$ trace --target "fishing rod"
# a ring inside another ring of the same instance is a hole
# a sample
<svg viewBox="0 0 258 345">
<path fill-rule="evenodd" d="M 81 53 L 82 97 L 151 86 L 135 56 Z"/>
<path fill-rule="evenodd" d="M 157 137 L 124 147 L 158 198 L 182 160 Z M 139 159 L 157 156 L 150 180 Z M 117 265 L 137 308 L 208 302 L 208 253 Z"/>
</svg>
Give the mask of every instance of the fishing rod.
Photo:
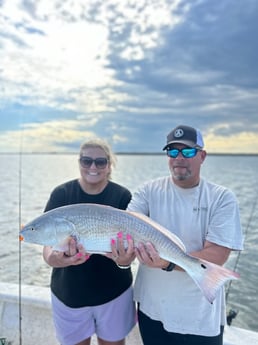
<svg viewBox="0 0 258 345">
<path fill-rule="evenodd" d="M 244 234 L 246 239 L 246 237 L 247 236 L 250 226 L 250 225 L 252 222 L 256 207 L 258 200 L 258 187 L 255 199 L 250 214 Z M 239 312 L 232 309 L 231 309 L 228 314 L 227 317 L 227 324 L 230 325 L 231 325 L 233 319 L 237 316 L 238 313 Z M 240 260 L 240 258 L 242 251 L 238 251 L 237 257 L 235 261 L 235 264 L 233 270 L 236 271 Z M 231 280 L 228 285 L 228 286 L 225 298 L 226 298 L 226 303 L 228 300 L 228 298 L 232 283 L 232 280 Z"/>
<path fill-rule="evenodd" d="M 18 249 L 19 257 L 19 261 L 18 259 L 19 265 L 19 272 L 18 276 L 19 282 L 18 287 L 19 285 L 18 299 L 18 303 L 19 309 L 18 313 L 19 323 L 19 345 L 22 345 L 22 300 L 21 302 L 22 297 L 22 293 L 21 289 L 22 283 L 21 285 L 22 277 L 22 265 L 21 260 L 22 262 L 21 249 L 21 241 L 19 240 L 19 236 L 22 224 L 21 220 L 22 216 L 21 208 L 22 202 L 22 166 L 23 160 L 22 162 L 23 154 L 23 131 L 22 129 L 20 137 L 19 152 L 19 182 L 18 186 L 19 194 L 19 207 L 18 234 L 18 241 L 19 251 Z"/>
</svg>

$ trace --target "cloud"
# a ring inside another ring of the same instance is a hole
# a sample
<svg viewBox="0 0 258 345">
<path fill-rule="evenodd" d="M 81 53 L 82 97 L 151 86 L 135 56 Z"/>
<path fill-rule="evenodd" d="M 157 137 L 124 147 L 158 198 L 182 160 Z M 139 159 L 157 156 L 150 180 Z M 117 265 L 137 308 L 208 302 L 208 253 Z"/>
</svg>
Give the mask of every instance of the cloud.
<svg viewBox="0 0 258 345">
<path fill-rule="evenodd" d="M 258 2 L 253 0 L 243 2 L 231 0 L 205 1 L 176 0 L 172 1 L 133 0 L 129 1 L 112 0 L 44 1 L 13 0 L 0 3 L 0 109 L 1 113 L 0 152 L 16 150 L 21 131 L 26 139 L 24 148 L 39 151 L 70 151 L 75 149 L 86 136 L 100 136 L 108 139 L 117 151 L 160 151 L 168 132 L 181 122 L 201 128 L 206 137 L 207 148 L 215 152 L 258 152 L 257 145 L 250 145 L 249 140 L 257 144 L 258 110 L 257 77 L 258 48 L 256 42 L 258 23 Z"/>
</svg>

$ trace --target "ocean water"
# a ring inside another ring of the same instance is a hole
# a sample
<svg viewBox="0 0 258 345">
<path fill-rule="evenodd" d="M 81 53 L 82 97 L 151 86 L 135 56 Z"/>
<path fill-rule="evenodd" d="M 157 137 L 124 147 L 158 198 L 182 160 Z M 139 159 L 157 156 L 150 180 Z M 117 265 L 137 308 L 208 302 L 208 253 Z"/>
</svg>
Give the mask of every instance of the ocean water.
<svg viewBox="0 0 258 345">
<path fill-rule="evenodd" d="M 42 213 L 50 193 L 55 186 L 68 180 L 79 177 L 77 154 L 25 154 L 21 156 L 14 154 L 1 154 L 0 177 L 0 232 L 1 236 L 0 267 L 0 278 L 2 282 L 18 283 L 45 286 L 49 286 L 50 274 L 51 270 L 42 259 L 42 247 L 25 243 L 20 243 L 18 239 L 20 224 L 24 224 Z M 258 215 L 258 156 L 211 156 L 207 157 L 202 167 L 202 176 L 216 183 L 221 184 L 231 189 L 236 195 L 239 201 L 243 231 L 245 235 L 245 250 L 241 253 L 232 253 L 226 267 L 237 270 L 241 274 L 241 279 L 226 285 L 228 310 L 234 309 L 238 314 L 231 324 L 258 332 L 257 314 L 258 310 Z M 112 177 L 115 182 L 123 184 L 133 192 L 141 183 L 147 180 L 168 174 L 167 161 L 166 157 L 162 155 L 117 155 L 117 165 L 113 170 Z M 133 269 L 137 270 L 137 263 Z"/>
</svg>

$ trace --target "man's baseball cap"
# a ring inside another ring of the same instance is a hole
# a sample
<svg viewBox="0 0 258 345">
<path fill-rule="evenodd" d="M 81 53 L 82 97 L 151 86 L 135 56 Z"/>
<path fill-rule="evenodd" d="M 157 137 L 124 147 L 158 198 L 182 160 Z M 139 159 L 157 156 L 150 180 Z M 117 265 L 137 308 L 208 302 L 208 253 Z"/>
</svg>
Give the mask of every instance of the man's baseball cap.
<svg viewBox="0 0 258 345">
<path fill-rule="evenodd" d="M 167 136 L 167 143 L 163 149 L 164 150 L 168 149 L 172 144 L 178 143 L 186 145 L 190 147 L 195 148 L 201 149 L 204 147 L 204 143 L 202 135 L 200 131 L 199 130 L 192 127 L 183 125 L 179 125 L 170 132 Z"/>
</svg>

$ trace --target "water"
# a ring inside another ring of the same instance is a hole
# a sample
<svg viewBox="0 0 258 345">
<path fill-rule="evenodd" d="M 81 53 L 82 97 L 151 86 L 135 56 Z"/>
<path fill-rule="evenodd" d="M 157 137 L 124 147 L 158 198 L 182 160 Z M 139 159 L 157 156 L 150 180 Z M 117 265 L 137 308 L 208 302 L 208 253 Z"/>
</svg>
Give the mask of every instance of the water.
<svg viewBox="0 0 258 345">
<path fill-rule="evenodd" d="M 0 204 L 1 208 L 0 219 L 1 248 L 0 255 L 0 276 L 2 282 L 19 283 L 19 249 L 21 245 L 21 283 L 34 285 L 49 286 L 49 281 L 51 269 L 46 265 L 42 258 L 42 250 L 41 246 L 19 243 L 18 238 L 19 227 L 38 215 L 42 212 L 52 189 L 57 185 L 79 176 L 77 159 L 77 155 L 71 154 L 46 155 L 34 154 L 23 155 L 20 166 L 20 155 L 6 155 L 2 153 L 0 169 Z M 231 282 L 228 297 L 228 309 L 232 308 L 238 312 L 237 318 L 233 321 L 233 325 L 253 330 L 258 331 L 257 315 L 258 311 L 258 253 L 257 249 L 258 235 L 257 225 L 258 221 L 258 182 L 258 156 L 208 156 L 202 168 L 202 175 L 217 183 L 228 187 L 234 191 L 239 200 L 242 226 L 245 233 L 245 249 L 239 257 L 236 252 L 232 254 L 227 266 L 232 269 L 237 269 L 241 276 L 240 280 Z M 126 186 L 133 192 L 142 182 L 168 173 L 166 157 L 157 155 L 119 155 L 117 166 L 113 171 L 113 180 Z"/>
</svg>

